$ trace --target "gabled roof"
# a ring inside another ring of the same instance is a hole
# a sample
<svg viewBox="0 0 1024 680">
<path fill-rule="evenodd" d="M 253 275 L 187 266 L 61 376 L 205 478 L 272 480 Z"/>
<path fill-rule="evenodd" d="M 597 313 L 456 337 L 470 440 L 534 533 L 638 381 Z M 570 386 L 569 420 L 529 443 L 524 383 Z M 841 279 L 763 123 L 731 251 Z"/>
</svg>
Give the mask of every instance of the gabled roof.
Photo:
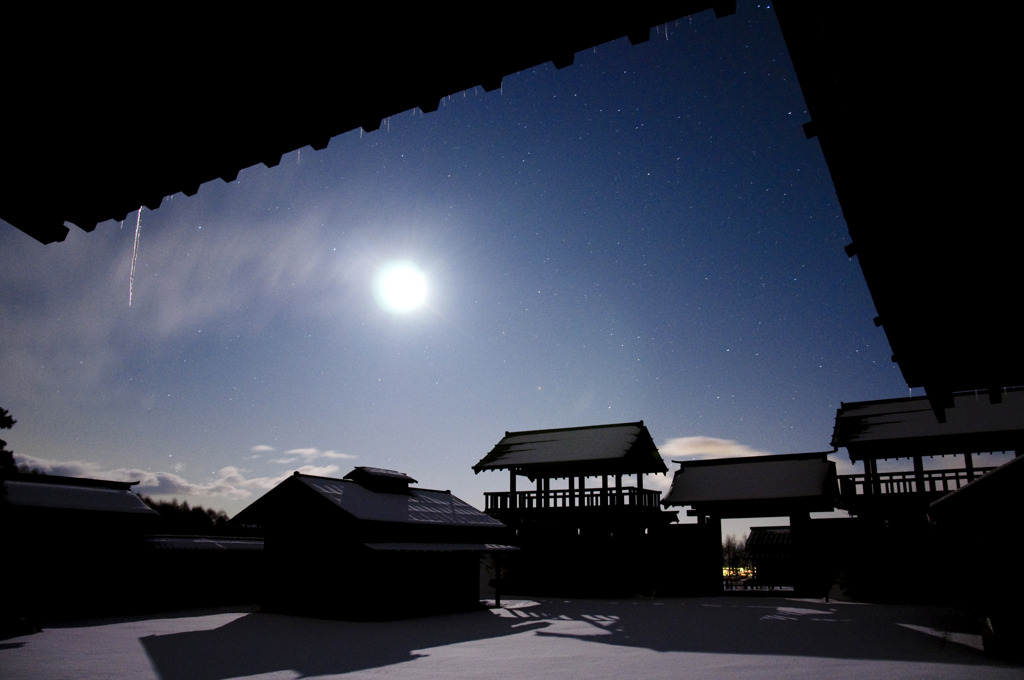
<svg viewBox="0 0 1024 680">
<path fill-rule="evenodd" d="M 506 432 L 505 437 L 482 459 L 473 467 L 473 471 L 509 469 L 532 478 L 545 477 L 587 476 L 611 474 L 664 473 L 668 470 L 643 421 L 628 423 L 517 432 Z"/>
<path fill-rule="evenodd" d="M 318 477 L 296 474 L 293 478 L 318 493 L 339 508 L 359 520 L 385 522 L 421 524 L 490 526 L 502 526 L 500 522 L 492 518 L 456 497 L 450 492 L 410 487 L 405 493 L 395 493 L 375 491 L 351 480 Z"/>
<path fill-rule="evenodd" d="M 693 506 L 697 512 L 722 518 L 733 517 L 758 517 L 785 516 L 798 512 L 833 510 L 838 491 L 835 463 L 827 459 L 827 452 L 706 460 L 690 462 L 674 461 L 681 466 L 676 472 L 670 489 L 662 504 L 666 506 Z"/>
<path fill-rule="evenodd" d="M 133 483 L 49 475 L 17 475 L 11 478 L 0 480 L 5 494 L 4 502 L 12 507 L 42 509 L 148 515 L 157 515 L 156 511 L 151 508 L 137 495 L 129 490 Z"/>
<path fill-rule="evenodd" d="M 791 526 L 764 526 L 762 527 L 751 527 L 750 531 L 745 544 L 746 551 L 765 552 L 783 546 L 792 546 Z"/>
<path fill-rule="evenodd" d="M 443 526 L 504 527 L 504 525 L 456 497 L 449 492 L 411 487 L 398 491 L 382 491 L 367 487 L 357 481 L 313 476 L 297 472 L 242 511 L 233 520 L 239 522 L 261 524 L 265 514 L 275 500 L 290 493 L 314 493 L 350 517 L 360 521 L 370 522 Z"/>
<path fill-rule="evenodd" d="M 945 422 L 939 422 L 934 416 L 929 398 L 923 397 L 844 403 L 837 410 L 832 444 L 834 448 L 846 447 L 852 461 L 870 459 L 903 458 L 964 453 L 1018 450 L 1024 446 L 1024 388 L 1001 390 L 998 403 L 992 403 L 989 393 L 963 393 L 952 396 L 954 408 L 947 410 Z"/>
</svg>

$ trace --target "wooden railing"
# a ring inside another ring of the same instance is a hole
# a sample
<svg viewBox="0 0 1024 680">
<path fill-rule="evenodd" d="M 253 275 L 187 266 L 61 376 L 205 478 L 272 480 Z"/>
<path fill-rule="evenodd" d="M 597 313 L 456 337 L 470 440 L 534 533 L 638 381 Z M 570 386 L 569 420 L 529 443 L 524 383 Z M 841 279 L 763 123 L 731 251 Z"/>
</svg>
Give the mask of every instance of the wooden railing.
<svg viewBox="0 0 1024 680">
<path fill-rule="evenodd" d="M 994 468 L 974 468 L 970 470 L 962 469 L 888 472 L 880 473 L 870 476 L 864 474 L 844 475 L 839 476 L 841 496 L 857 496 L 879 494 L 949 493 L 961 487 Z"/>
<path fill-rule="evenodd" d="M 619 489 L 562 489 L 545 491 L 493 492 L 485 492 L 486 510 L 569 508 L 591 509 L 617 507 L 660 508 L 661 493 L 657 491 L 637 489 L 632 487 L 626 487 Z"/>
</svg>

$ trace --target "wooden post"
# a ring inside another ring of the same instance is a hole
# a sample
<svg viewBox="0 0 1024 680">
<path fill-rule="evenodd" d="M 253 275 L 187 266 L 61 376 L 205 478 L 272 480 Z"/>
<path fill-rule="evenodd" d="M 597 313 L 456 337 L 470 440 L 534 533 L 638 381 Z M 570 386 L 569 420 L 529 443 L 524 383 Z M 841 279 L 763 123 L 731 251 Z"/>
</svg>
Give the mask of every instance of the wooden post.
<svg viewBox="0 0 1024 680">
<path fill-rule="evenodd" d="M 913 457 L 916 492 L 919 493 L 926 491 L 925 484 L 922 456 L 917 455 Z"/>
<path fill-rule="evenodd" d="M 609 493 L 608 482 L 608 477 L 606 474 L 602 476 L 602 489 L 601 506 L 608 506 L 608 497 Z"/>
<path fill-rule="evenodd" d="M 513 510 L 517 508 L 517 500 L 516 479 L 517 475 L 515 469 L 510 469 L 510 494 L 509 507 Z"/>
<path fill-rule="evenodd" d="M 973 481 L 974 477 L 974 471 L 973 467 L 972 454 L 969 452 L 965 452 L 964 454 L 966 474 L 967 474 L 967 482 Z"/>
<path fill-rule="evenodd" d="M 501 599 L 501 570 L 499 553 L 492 553 L 494 567 L 495 569 L 494 585 L 495 595 L 495 608 L 502 608 Z"/>
<path fill-rule="evenodd" d="M 722 525 L 720 517 L 706 516 L 703 521 L 707 528 L 707 574 L 706 593 L 721 594 L 724 590 L 724 585 L 722 565 Z"/>
<path fill-rule="evenodd" d="M 568 492 L 567 503 L 568 507 L 574 507 L 576 499 L 575 496 L 574 482 L 574 478 L 571 474 L 568 478 Z"/>
<path fill-rule="evenodd" d="M 811 567 L 812 553 L 810 543 L 809 530 L 811 518 L 809 512 L 802 512 L 791 515 L 789 519 L 790 527 L 791 555 L 793 573 L 792 573 L 794 592 L 801 595 L 806 595 L 810 592 L 811 582 L 813 571 Z"/>
</svg>

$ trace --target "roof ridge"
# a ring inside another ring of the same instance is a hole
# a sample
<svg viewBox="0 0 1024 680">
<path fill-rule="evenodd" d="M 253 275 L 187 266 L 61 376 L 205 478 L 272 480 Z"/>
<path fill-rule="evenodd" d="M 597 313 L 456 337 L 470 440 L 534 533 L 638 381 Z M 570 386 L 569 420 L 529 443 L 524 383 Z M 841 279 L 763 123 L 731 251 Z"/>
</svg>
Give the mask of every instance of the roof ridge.
<svg viewBox="0 0 1024 680">
<path fill-rule="evenodd" d="M 516 435 L 535 434 L 557 432 L 562 432 L 580 430 L 593 429 L 614 427 L 637 426 L 644 426 L 643 419 L 639 421 L 582 426 L 543 429 L 519 431 L 505 431 L 505 437 Z"/>
<path fill-rule="evenodd" d="M 672 463 L 688 466 L 704 466 L 726 464 L 741 462 L 759 462 L 787 460 L 809 460 L 824 457 L 827 461 L 827 456 L 832 455 L 836 451 L 821 451 L 817 452 L 790 453 L 784 454 L 770 454 L 747 456 L 738 456 L 692 460 L 682 460 L 672 459 Z"/>
</svg>

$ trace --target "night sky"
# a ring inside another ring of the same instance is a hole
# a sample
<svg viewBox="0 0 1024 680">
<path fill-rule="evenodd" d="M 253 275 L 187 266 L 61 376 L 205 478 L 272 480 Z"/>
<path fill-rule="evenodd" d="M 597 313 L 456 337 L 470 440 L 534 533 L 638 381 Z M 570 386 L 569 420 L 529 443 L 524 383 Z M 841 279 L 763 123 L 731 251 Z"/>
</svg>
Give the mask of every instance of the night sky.
<svg viewBox="0 0 1024 680">
<path fill-rule="evenodd" d="M 577 54 L 574 65 L 558 71 L 550 64 L 507 77 L 499 92 L 468 91 L 444 100 L 436 113 L 408 112 L 386 121 L 377 132 L 336 136 L 325 151 L 293 151 L 276 168 L 250 167 L 232 183 L 210 182 L 194 197 L 169 196 L 159 209 L 100 225 L 91 235 L 74 228 L 65 242 L 44 246 L 4 223 L 0 229 L 0 402 L 19 422 L 4 435 L 18 462 L 55 473 L 138 480 L 143 494 L 168 495 L 234 513 L 293 470 L 340 477 L 356 465 L 393 468 L 483 508 L 483 491 L 507 490 L 508 474 L 473 474 L 471 467 L 508 431 L 644 420 L 665 458 L 829 450 L 835 411 L 841 402 L 910 396 L 881 329 L 858 264 L 842 251 L 850 239 L 818 143 L 802 135 L 809 118 L 772 9 L 741 1 L 736 15 L 717 20 L 710 11 L 657 29 L 649 42 L 633 47 L 625 39 Z M 422 306 L 400 313 L 383 308 L 374 288 L 379 270 L 394 260 L 412 262 L 429 286 Z M 279 93 L 306 107 L 302 92 Z"/>
</svg>

